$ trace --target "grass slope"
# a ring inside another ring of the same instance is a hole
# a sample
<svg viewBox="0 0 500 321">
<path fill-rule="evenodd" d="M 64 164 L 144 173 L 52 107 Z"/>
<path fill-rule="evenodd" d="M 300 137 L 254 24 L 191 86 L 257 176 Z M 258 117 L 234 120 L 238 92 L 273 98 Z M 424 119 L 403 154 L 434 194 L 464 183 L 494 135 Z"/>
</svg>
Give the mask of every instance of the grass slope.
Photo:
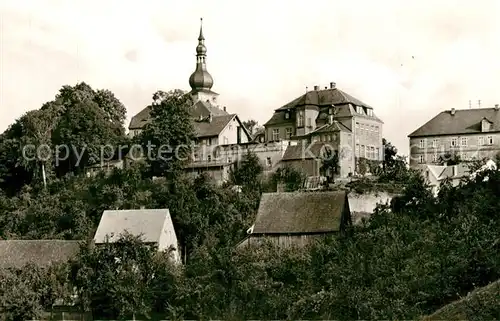
<svg viewBox="0 0 500 321">
<path fill-rule="evenodd" d="M 464 298 L 447 305 L 443 307 L 431 315 L 423 318 L 422 321 L 443 320 L 500 320 L 500 279 L 486 286 L 475 290 Z"/>
</svg>

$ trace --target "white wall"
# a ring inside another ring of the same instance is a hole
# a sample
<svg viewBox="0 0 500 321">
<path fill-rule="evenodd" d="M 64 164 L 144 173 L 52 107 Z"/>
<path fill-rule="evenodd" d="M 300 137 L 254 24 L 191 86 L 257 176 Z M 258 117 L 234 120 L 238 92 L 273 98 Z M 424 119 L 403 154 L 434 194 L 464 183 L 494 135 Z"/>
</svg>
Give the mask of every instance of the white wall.
<svg viewBox="0 0 500 321">
<path fill-rule="evenodd" d="M 168 213 L 167 217 L 166 217 L 160 238 L 158 246 L 159 251 L 167 250 L 171 246 L 175 247 L 176 250 L 172 253 L 173 255 L 173 261 L 176 263 L 181 263 L 180 252 L 178 241 L 173 224 L 172 219 L 171 221 L 170 213 Z"/>
<path fill-rule="evenodd" d="M 240 130 L 240 143 L 248 143 L 249 139 L 238 120 L 236 116 L 223 130 L 219 135 L 218 143 L 221 145 L 233 144 L 237 144 L 238 130 Z"/>
</svg>

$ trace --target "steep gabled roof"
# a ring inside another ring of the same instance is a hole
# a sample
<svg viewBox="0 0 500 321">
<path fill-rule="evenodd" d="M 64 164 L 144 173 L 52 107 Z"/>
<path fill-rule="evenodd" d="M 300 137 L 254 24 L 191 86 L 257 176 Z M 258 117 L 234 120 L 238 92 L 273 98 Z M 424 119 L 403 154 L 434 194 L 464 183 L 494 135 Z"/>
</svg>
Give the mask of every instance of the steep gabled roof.
<svg viewBox="0 0 500 321">
<path fill-rule="evenodd" d="M 197 137 L 201 138 L 204 137 L 216 136 L 220 134 L 225 127 L 236 117 L 236 114 L 230 114 L 223 116 L 213 116 L 211 121 L 206 120 L 200 121 L 195 121 L 193 125 Z"/>
<path fill-rule="evenodd" d="M 95 244 L 105 243 L 107 235 L 109 238 L 109 242 L 114 242 L 118 240 L 121 234 L 127 232 L 135 236 L 140 236 L 145 243 L 158 243 L 162 234 L 166 221 L 170 221 L 168 225 L 172 227 L 170 214 L 168 209 L 144 209 L 140 210 L 107 210 L 103 212 L 99 225 L 94 237 Z"/>
<path fill-rule="evenodd" d="M 40 267 L 46 267 L 52 264 L 66 262 L 75 256 L 76 256 L 80 248 L 80 241 L 54 240 L 0 240 L 0 268 L 21 268 L 30 263 Z"/>
<path fill-rule="evenodd" d="M 341 224 L 345 208 L 348 211 L 349 206 L 347 198 L 347 193 L 344 191 L 335 191 L 331 192 L 303 192 L 281 193 L 264 193 L 262 195 L 257 215 L 252 234 L 289 234 L 314 233 L 337 232 L 341 229 Z"/>
<path fill-rule="evenodd" d="M 500 131 L 500 111 L 493 108 L 480 108 L 478 109 L 473 109 L 455 110 L 453 115 L 449 109 L 440 113 L 416 130 L 407 137 L 418 137 L 440 135 L 479 133 L 481 132 L 481 122 L 484 117 L 493 124 L 490 131 Z"/>
</svg>

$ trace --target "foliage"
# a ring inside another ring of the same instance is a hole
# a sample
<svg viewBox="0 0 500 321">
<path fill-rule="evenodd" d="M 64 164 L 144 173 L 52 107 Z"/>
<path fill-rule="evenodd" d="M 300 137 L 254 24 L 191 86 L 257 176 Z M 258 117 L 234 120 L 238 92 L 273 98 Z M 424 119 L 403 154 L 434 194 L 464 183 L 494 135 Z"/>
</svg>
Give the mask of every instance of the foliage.
<svg viewBox="0 0 500 321">
<path fill-rule="evenodd" d="M 258 128 L 258 122 L 252 119 L 245 121 L 243 121 L 243 124 L 247 130 L 248 130 L 250 134 L 254 134 L 255 133 L 257 128 Z"/>
<path fill-rule="evenodd" d="M 156 294 L 150 290 L 158 287 L 156 274 L 165 275 L 165 268 L 168 272 L 169 267 L 161 262 L 168 263 L 167 259 L 162 256 L 169 253 L 157 253 L 157 248 L 142 243 L 140 238 L 124 233 L 115 243 L 106 243 L 90 249 L 84 246 L 72 266 L 72 278 L 77 289 L 80 303 L 84 310 L 91 310 L 94 318 L 129 319 L 135 315 L 141 315 L 148 316 L 152 310 Z M 162 284 L 162 287 L 166 287 L 170 284 Z M 166 281 L 163 276 L 160 281 Z"/>
<path fill-rule="evenodd" d="M 383 149 L 384 153 L 383 158 L 383 168 L 384 172 L 387 168 L 390 168 L 394 166 L 394 163 L 396 159 L 397 153 L 398 151 L 396 147 L 385 138 L 383 138 L 382 141 Z"/>
<path fill-rule="evenodd" d="M 474 291 L 462 299 L 445 306 L 429 316 L 422 318 L 422 321 L 441 320 L 496 320 L 500 318 L 500 280 Z"/>
<path fill-rule="evenodd" d="M 42 269 L 34 265 L 27 265 L 20 269 L 5 269 L 0 271 L 0 320 L 27 320 L 41 316 L 43 311 L 50 309 L 57 299 L 68 299 L 71 294 L 66 267 L 63 265 L 54 265 L 48 268 Z"/>
<path fill-rule="evenodd" d="M 462 161 L 459 154 L 447 152 L 443 155 L 440 155 L 438 159 L 438 164 L 441 165 L 445 165 L 449 166 L 456 165 L 462 162 Z"/>
<path fill-rule="evenodd" d="M 248 151 L 236 165 L 230 174 L 232 184 L 243 186 L 245 191 L 249 191 L 259 189 L 260 183 L 261 175 L 264 169 L 259 159 L 255 153 Z"/>
<path fill-rule="evenodd" d="M 195 136 L 193 127 L 190 116 L 189 111 L 193 104 L 191 97 L 180 90 L 174 90 L 169 92 L 158 92 L 153 95 L 154 102 L 151 106 L 151 120 L 146 126 L 139 136 L 138 139 L 146 153 L 145 157 L 150 167 L 151 176 L 173 177 L 181 170 L 183 165 L 188 161 Z"/>
<path fill-rule="evenodd" d="M 62 177 L 68 173 L 80 173 L 85 166 L 98 163 L 105 157 L 110 158 L 104 151 L 114 153 L 116 148 L 125 140 L 123 123 L 126 115 L 126 110 L 122 103 L 108 90 L 94 90 L 84 82 L 71 86 L 63 86 L 59 91 L 54 100 L 46 103 L 39 109 L 28 112 L 21 117 L 3 133 L 0 145 L 0 187 L 13 196 L 24 184 L 30 184 L 34 178 L 36 183 L 46 185 L 44 178 Z"/>
<path fill-rule="evenodd" d="M 306 177 L 304 173 L 292 167 L 283 167 L 277 169 L 272 175 L 270 179 L 273 188 L 272 192 L 275 192 L 278 184 L 284 185 L 284 192 L 291 192 L 296 191 L 302 188 L 304 184 Z"/>
</svg>

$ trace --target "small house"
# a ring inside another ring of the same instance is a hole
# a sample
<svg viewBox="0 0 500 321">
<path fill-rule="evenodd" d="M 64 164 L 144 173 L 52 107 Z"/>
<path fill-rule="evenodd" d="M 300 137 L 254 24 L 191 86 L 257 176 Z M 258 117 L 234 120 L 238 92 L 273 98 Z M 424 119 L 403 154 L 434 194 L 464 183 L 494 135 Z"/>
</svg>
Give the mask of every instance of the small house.
<svg viewBox="0 0 500 321">
<path fill-rule="evenodd" d="M 247 245 L 259 244 L 262 240 L 267 239 L 280 246 L 286 247 L 295 245 L 304 246 L 315 240 L 326 236 L 343 232 L 347 226 L 351 225 L 351 216 L 346 191 L 326 191 L 324 192 L 299 192 L 277 193 L 266 193 L 262 194 L 257 216 L 254 225 L 248 230 L 249 236 L 237 246 L 241 247 Z"/>
<path fill-rule="evenodd" d="M 173 262 L 180 263 L 180 256 L 178 246 L 178 242 L 171 217 L 168 209 L 141 209 L 139 210 L 108 210 L 104 211 L 94 237 L 94 242 L 96 246 L 109 242 L 110 243 L 117 242 L 121 234 L 128 233 L 135 236 L 141 237 L 142 242 L 154 245 L 158 247 L 158 251 L 171 251 Z"/>
</svg>

